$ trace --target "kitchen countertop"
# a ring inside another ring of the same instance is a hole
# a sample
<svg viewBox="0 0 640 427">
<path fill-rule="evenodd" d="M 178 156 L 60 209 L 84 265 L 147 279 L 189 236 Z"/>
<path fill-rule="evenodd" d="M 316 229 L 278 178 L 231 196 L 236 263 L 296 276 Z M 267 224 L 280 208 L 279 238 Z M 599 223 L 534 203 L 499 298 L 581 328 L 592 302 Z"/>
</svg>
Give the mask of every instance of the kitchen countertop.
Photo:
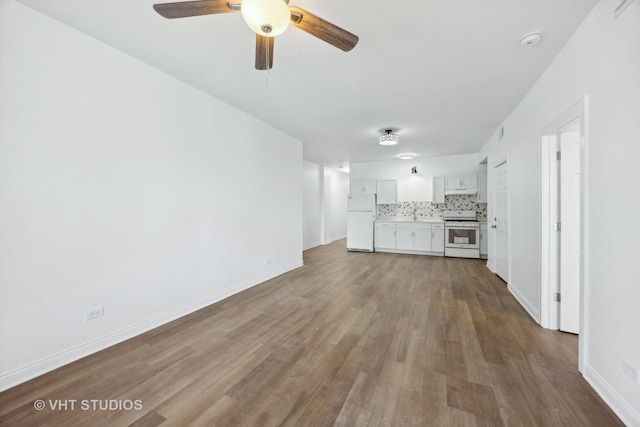
<svg viewBox="0 0 640 427">
<path fill-rule="evenodd" d="M 374 221 L 389 221 L 393 222 L 414 223 L 444 223 L 442 217 L 419 217 L 415 220 L 411 217 L 401 217 L 395 216 L 397 217 L 379 217 Z"/>
</svg>

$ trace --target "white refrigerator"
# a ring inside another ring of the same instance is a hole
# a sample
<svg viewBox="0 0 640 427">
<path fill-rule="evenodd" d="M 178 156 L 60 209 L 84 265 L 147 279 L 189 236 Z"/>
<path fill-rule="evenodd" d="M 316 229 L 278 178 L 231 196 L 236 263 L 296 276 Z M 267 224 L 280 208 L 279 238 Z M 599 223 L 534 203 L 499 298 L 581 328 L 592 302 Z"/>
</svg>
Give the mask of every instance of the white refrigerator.
<svg viewBox="0 0 640 427">
<path fill-rule="evenodd" d="M 350 251 L 373 252 L 374 248 L 374 224 L 376 205 L 375 194 L 348 194 L 347 209 L 348 209 L 347 218 L 347 249 Z"/>
</svg>

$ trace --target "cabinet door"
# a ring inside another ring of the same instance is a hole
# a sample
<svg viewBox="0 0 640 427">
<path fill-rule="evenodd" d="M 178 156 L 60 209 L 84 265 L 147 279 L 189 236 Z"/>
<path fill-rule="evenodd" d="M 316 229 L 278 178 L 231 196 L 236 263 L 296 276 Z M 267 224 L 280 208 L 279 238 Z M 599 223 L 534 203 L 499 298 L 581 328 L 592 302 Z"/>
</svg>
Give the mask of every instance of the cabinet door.
<svg viewBox="0 0 640 427">
<path fill-rule="evenodd" d="M 377 183 L 377 204 L 397 204 L 397 180 L 378 180 Z"/>
<path fill-rule="evenodd" d="M 414 233 L 414 238 L 413 242 L 414 244 L 413 249 L 419 251 L 432 251 L 432 246 L 431 229 L 424 229 L 422 230 L 416 230 Z"/>
<path fill-rule="evenodd" d="M 443 228 L 441 229 L 432 229 L 431 236 L 431 251 L 433 252 L 444 253 L 444 242 L 445 232 Z"/>
<path fill-rule="evenodd" d="M 375 231 L 375 247 L 379 248 L 396 249 L 396 244 L 395 227 L 382 227 L 376 226 Z"/>
<path fill-rule="evenodd" d="M 478 191 L 477 202 L 480 203 L 487 203 L 487 175 L 486 173 L 484 174 L 479 174 L 478 177 Z"/>
<path fill-rule="evenodd" d="M 454 190 L 458 188 L 460 188 L 460 176 L 449 176 L 445 177 L 445 189 L 448 190 Z"/>
<path fill-rule="evenodd" d="M 357 180 L 352 180 L 350 186 L 350 190 L 351 194 L 376 194 L 376 181 L 372 179 L 359 179 Z"/>
<path fill-rule="evenodd" d="M 487 242 L 488 231 L 485 229 L 480 228 L 480 254 L 483 255 L 488 255 L 488 240 Z"/>
<path fill-rule="evenodd" d="M 467 175 L 462 175 L 460 178 L 461 187 L 467 189 L 471 189 L 478 188 L 478 175 L 476 174 L 465 174 Z"/>
<path fill-rule="evenodd" d="M 414 231 L 410 229 L 397 228 L 396 233 L 396 249 L 406 250 L 410 250 L 414 249 L 413 246 L 413 239 Z"/>
<path fill-rule="evenodd" d="M 433 177 L 433 203 L 445 203 L 445 177 Z"/>
</svg>

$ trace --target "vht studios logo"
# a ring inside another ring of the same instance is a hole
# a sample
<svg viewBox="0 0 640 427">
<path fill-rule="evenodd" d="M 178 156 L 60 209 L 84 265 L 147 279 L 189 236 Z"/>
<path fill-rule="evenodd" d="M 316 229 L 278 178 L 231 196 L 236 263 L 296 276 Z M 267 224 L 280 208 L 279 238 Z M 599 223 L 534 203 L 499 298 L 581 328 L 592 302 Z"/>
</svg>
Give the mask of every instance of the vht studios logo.
<svg viewBox="0 0 640 427">
<path fill-rule="evenodd" d="M 34 408 L 39 411 L 48 408 L 53 411 L 72 411 L 77 409 L 84 411 L 121 411 L 142 410 L 143 406 L 141 400 L 116 400 L 112 399 L 106 400 L 90 399 L 76 400 L 78 399 L 55 400 L 43 400 L 42 399 L 34 401 Z"/>
</svg>

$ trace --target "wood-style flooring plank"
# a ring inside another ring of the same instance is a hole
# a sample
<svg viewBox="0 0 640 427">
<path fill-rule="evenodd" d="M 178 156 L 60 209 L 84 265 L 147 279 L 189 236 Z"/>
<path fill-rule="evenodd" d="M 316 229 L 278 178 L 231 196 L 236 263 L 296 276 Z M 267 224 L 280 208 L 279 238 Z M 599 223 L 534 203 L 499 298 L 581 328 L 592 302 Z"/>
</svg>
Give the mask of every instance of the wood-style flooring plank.
<svg viewBox="0 0 640 427">
<path fill-rule="evenodd" d="M 618 426 L 622 424 L 577 371 L 577 337 L 540 328 L 506 289 L 506 285 L 479 260 L 380 253 L 349 253 L 343 240 L 304 252 L 305 265 L 170 323 L 6 391 L 0 394 L 0 426 L 275 426 L 534 426 L 543 425 Z M 140 410 L 34 410 L 34 400 L 64 399 L 141 400 Z"/>
</svg>

